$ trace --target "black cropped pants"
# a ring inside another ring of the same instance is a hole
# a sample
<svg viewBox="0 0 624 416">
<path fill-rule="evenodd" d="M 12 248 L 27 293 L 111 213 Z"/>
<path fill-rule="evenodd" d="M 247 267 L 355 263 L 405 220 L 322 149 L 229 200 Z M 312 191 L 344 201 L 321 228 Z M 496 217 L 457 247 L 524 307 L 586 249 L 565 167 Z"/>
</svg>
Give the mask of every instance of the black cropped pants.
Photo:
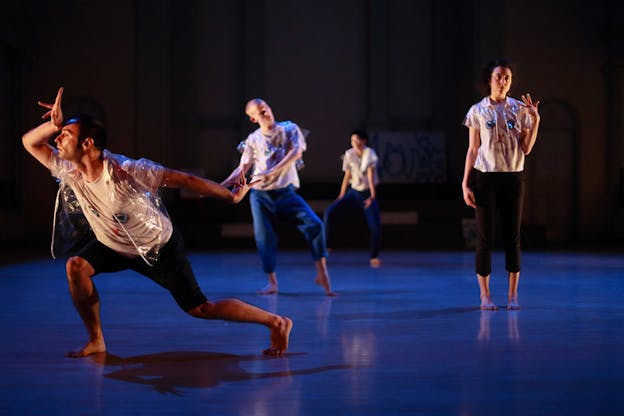
<svg viewBox="0 0 624 416">
<path fill-rule="evenodd" d="M 491 172 L 485 173 L 474 169 L 471 176 L 472 186 L 476 202 L 477 244 L 475 265 L 476 273 L 482 276 L 489 276 L 491 272 L 491 254 L 495 239 L 496 214 L 500 213 L 502 238 L 505 255 L 505 267 L 508 272 L 519 272 L 521 264 L 521 253 L 520 238 L 524 189 L 524 177 L 523 172 Z"/>
</svg>

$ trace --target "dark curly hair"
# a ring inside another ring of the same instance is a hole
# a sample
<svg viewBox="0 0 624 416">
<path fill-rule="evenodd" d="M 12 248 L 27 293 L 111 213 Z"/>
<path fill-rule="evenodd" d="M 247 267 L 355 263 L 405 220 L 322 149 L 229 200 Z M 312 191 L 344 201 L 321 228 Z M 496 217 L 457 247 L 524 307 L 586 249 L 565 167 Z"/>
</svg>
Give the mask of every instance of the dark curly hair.
<svg viewBox="0 0 624 416">
<path fill-rule="evenodd" d="M 66 119 L 63 124 L 64 126 L 72 124 L 77 124 L 79 133 L 78 136 L 78 144 L 81 144 L 86 138 L 91 137 L 96 148 L 103 150 L 105 147 L 107 139 L 107 132 L 103 124 L 92 116 L 87 114 L 76 114 Z"/>
<path fill-rule="evenodd" d="M 481 72 L 481 81 L 485 90 L 489 95 L 490 91 L 490 82 L 492 73 L 495 68 L 499 67 L 508 68 L 513 74 L 514 70 L 514 66 L 511 61 L 505 58 L 497 58 L 488 62 L 483 68 Z"/>
<path fill-rule="evenodd" d="M 366 141 L 364 142 L 368 142 L 368 135 L 366 131 L 362 129 L 356 129 L 352 131 L 349 137 L 350 137 L 353 135 L 357 135 L 360 139 Z"/>
</svg>

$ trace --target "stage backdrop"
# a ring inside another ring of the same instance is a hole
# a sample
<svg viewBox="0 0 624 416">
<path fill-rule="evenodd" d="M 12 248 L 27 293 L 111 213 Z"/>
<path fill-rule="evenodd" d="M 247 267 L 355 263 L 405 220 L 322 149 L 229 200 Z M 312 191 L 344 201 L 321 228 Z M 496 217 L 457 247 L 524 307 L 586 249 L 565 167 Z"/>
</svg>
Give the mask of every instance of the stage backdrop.
<svg viewBox="0 0 624 416">
<path fill-rule="evenodd" d="M 445 137 L 441 132 L 398 132 L 378 131 L 371 134 L 370 144 L 377 152 L 379 159 L 378 168 L 380 180 L 385 183 L 443 183 L 447 181 L 447 171 Z"/>
</svg>

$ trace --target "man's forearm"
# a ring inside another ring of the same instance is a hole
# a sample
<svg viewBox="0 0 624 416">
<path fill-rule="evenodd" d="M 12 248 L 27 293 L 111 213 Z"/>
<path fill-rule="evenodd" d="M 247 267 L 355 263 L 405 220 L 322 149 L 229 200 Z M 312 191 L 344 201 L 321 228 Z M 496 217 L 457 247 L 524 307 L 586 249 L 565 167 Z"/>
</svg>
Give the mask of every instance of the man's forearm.
<svg viewBox="0 0 624 416">
<path fill-rule="evenodd" d="M 38 146 L 47 145 L 48 140 L 51 136 L 59 131 L 58 129 L 52 122 L 48 121 L 34 128 L 23 135 L 22 140 L 24 146 L 28 149 L 34 148 Z"/>
<path fill-rule="evenodd" d="M 43 165 L 49 168 L 50 158 L 53 148 L 48 143 L 49 138 L 58 132 L 58 128 L 51 122 L 46 122 L 25 133 L 22 138 L 22 142 L 26 150 Z"/>
<path fill-rule="evenodd" d="M 281 173 L 287 169 L 299 159 L 302 157 L 302 151 L 293 149 L 285 155 L 285 157 L 270 170 L 276 173 Z"/>
</svg>

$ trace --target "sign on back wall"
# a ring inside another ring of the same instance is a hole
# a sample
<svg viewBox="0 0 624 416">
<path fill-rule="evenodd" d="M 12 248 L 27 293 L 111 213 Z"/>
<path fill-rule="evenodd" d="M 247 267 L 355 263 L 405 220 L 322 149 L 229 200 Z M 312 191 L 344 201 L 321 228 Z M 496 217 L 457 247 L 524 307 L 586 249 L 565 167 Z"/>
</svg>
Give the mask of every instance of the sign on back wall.
<svg viewBox="0 0 624 416">
<path fill-rule="evenodd" d="M 376 152 L 379 158 L 378 167 L 380 181 L 387 183 L 442 183 L 447 181 L 446 153 L 445 138 L 442 133 L 430 132 L 395 132 L 379 131 L 371 133 L 369 144 Z"/>
</svg>

